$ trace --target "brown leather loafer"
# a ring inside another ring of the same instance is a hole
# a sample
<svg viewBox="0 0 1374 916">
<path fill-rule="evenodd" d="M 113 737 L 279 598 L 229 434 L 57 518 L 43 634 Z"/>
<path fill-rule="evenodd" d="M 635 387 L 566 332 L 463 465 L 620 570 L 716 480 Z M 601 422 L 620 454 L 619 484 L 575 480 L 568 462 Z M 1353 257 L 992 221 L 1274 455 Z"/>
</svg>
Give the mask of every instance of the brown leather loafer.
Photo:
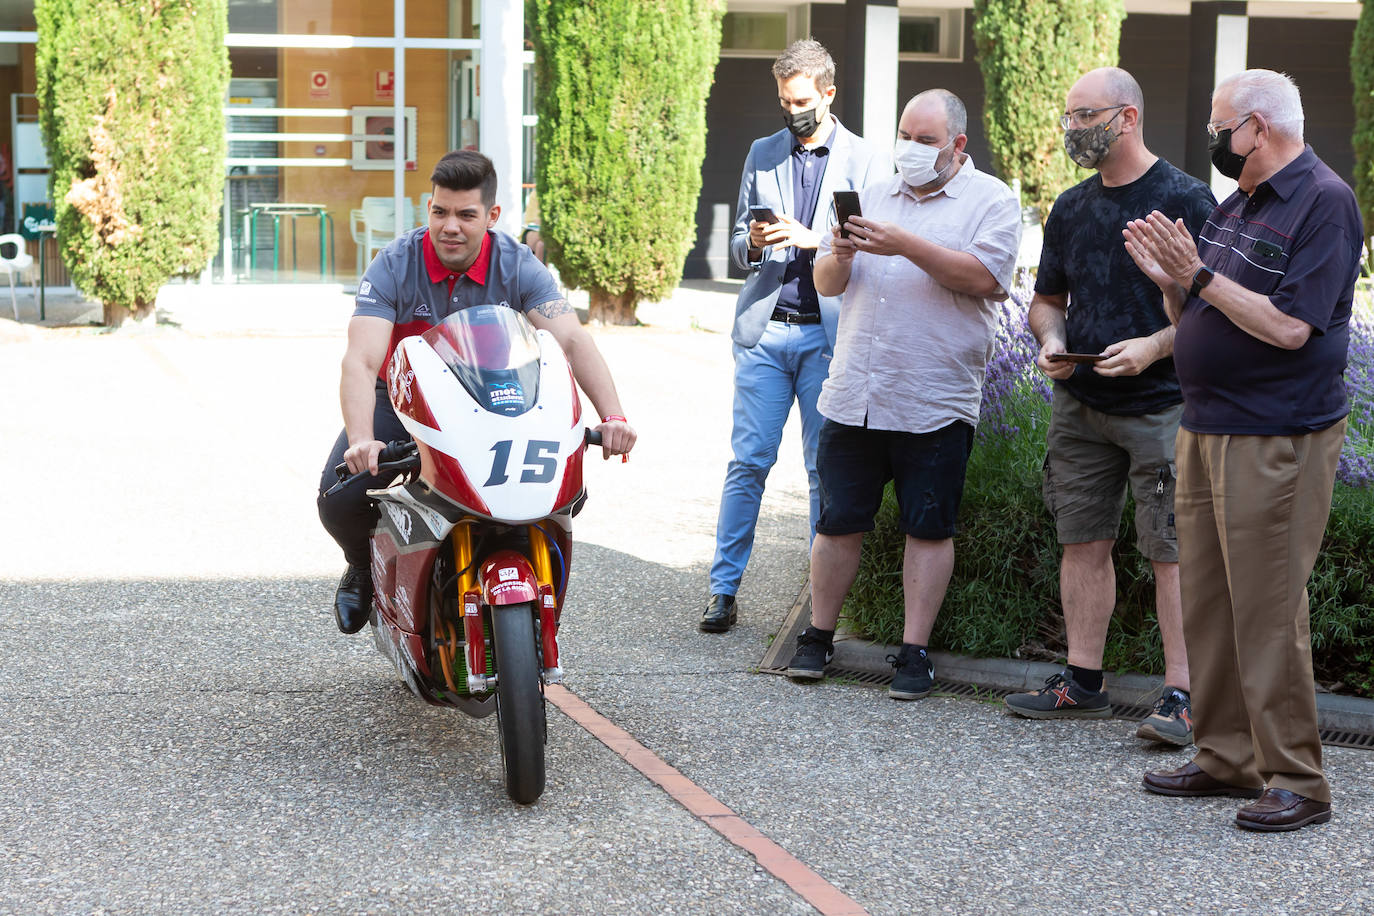
<svg viewBox="0 0 1374 916">
<path fill-rule="evenodd" d="M 1194 763 L 1190 762 L 1179 768 L 1168 771 L 1147 772 L 1143 778 L 1143 785 L 1147 790 L 1162 795 L 1184 797 L 1225 796 L 1243 798 L 1257 798 L 1261 796 L 1262 789 L 1236 786 L 1218 780 L 1208 774 Z"/>
<path fill-rule="evenodd" d="M 1253 831 L 1275 832 L 1295 830 L 1310 824 L 1328 822 L 1331 817 L 1331 806 L 1329 802 L 1320 802 L 1282 788 L 1271 787 L 1266 790 L 1257 801 L 1240 809 L 1235 816 L 1236 826 Z"/>
</svg>

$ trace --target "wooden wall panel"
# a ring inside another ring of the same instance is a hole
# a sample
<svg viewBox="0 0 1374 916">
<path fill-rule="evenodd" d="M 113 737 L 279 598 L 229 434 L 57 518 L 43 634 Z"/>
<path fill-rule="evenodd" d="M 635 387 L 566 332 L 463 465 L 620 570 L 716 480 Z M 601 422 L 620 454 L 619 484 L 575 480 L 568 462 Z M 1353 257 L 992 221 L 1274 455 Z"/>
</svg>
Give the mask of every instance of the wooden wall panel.
<svg viewBox="0 0 1374 916">
<path fill-rule="evenodd" d="M 350 108 L 356 106 L 390 106 L 391 100 L 378 97 L 375 86 L 376 73 L 393 69 L 392 49 L 350 48 L 346 49 L 284 49 L 278 52 L 278 101 L 282 107 Z M 357 252 L 349 231 L 351 209 L 360 207 L 363 196 L 392 196 L 392 172 L 334 168 L 291 167 L 281 170 L 281 201 L 324 204 L 333 218 L 335 237 L 334 257 L 338 274 L 351 275 Z M 410 50 L 406 54 L 406 106 L 416 108 L 418 153 L 415 170 L 407 173 L 405 192 L 418 208 L 421 195 L 430 192 L 429 174 L 438 158 L 448 151 L 449 122 L 450 51 Z M 280 33 L 289 34 L 388 35 L 392 33 L 391 6 L 352 0 L 295 0 L 280 5 Z M 407 35 L 446 38 L 449 34 L 449 0 L 407 0 Z M 281 155 L 288 157 L 350 158 L 351 143 L 282 143 Z M 288 132 L 349 132 L 352 124 L 346 119 L 282 118 L 282 130 Z M 302 252 L 316 241 L 314 220 L 301 219 L 298 228 Z M 328 95 L 312 95 L 310 78 L 313 71 L 329 72 Z M 318 262 L 313 254 L 301 256 L 301 268 L 308 271 Z"/>
</svg>

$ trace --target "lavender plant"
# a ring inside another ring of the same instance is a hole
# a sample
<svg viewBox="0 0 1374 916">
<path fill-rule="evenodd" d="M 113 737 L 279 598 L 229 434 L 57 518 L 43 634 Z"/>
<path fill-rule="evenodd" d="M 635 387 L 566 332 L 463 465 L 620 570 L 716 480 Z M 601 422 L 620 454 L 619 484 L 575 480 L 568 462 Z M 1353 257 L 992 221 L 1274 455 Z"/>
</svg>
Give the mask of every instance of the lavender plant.
<svg viewBox="0 0 1374 916">
<path fill-rule="evenodd" d="M 1338 463 L 1337 480 L 1347 486 L 1366 489 L 1374 485 L 1374 302 L 1374 292 L 1363 290 L 1363 308 L 1357 308 L 1350 325 L 1350 340 L 1345 381 L 1350 407 L 1346 440 Z"/>
</svg>

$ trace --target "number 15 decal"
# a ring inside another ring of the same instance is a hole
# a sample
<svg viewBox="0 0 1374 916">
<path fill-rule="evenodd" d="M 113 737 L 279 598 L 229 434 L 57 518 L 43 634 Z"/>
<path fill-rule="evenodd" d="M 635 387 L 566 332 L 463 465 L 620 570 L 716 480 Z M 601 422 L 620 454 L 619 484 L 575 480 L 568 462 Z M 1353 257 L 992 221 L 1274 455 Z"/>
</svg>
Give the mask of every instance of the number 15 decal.
<svg viewBox="0 0 1374 916">
<path fill-rule="evenodd" d="M 557 469 L 558 442 L 545 440 L 529 440 L 524 458 L 524 468 L 520 477 L 521 483 L 547 483 L 553 480 Z M 494 453 L 492 469 L 484 487 L 496 486 L 507 482 L 509 478 L 507 470 L 513 444 L 512 440 L 502 440 L 495 443 L 490 450 Z"/>
</svg>

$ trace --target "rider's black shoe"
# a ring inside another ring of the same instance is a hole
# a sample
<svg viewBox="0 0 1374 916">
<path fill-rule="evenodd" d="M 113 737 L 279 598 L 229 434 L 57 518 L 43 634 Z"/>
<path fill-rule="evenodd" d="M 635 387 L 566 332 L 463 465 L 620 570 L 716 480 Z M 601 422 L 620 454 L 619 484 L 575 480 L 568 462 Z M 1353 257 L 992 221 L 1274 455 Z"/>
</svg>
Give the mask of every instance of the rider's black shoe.
<svg viewBox="0 0 1374 916">
<path fill-rule="evenodd" d="M 719 633 L 728 631 L 737 621 L 737 607 L 734 595 L 713 594 L 699 624 L 699 628 L 702 632 Z"/>
<path fill-rule="evenodd" d="M 346 634 L 356 633 L 368 623 L 371 613 L 373 590 L 370 569 L 366 566 L 356 566 L 350 565 L 341 578 L 334 601 L 334 615 L 339 629 Z"/>
</svg>

